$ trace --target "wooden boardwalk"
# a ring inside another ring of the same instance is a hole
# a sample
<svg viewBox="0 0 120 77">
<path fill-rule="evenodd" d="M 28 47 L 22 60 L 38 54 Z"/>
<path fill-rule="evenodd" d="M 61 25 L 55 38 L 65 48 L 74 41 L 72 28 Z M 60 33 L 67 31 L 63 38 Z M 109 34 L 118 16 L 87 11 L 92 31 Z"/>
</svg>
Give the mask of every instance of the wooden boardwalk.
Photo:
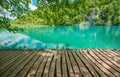
<svg viewBox="0 0 120 77">
<path fill-rule="evenodd" d="M 0 50 L 0 77 L 120 77 L 120 51 L 113 49 L 115 50 L 109 49 L 80 49 L 72 50 L 68 49 L 68 50 L 29 50 Z"/>
</svg>

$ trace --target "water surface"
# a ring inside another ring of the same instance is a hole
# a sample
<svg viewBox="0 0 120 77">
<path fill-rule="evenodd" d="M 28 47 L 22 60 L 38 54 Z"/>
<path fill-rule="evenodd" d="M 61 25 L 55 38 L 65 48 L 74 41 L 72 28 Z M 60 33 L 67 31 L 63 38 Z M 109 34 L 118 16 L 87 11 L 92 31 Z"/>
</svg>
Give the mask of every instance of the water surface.
<svg viewBox="0 0 120 77">
<path fill-rule="evenodd" d="M 67 48 L 111 48 L 120 49 L 120 26 L 43 26 L 41 27 L 36 27 L 24 28 L 26 29 L 22 32 L 19 32 L 20 35 L 23 35 L 28 37 L 30 37 L 28 38 L 32 40 L 29 40 L 29 42 L 27 42 L 29 45 L 25 47 L 30 48 L 58 48 L 56 47 L 60 48 L 64 48 L 62 47 Z M 33 41 L 31 44 L 31 41 L 36 40 L 38 41 L 32 45 Z M 22 41 L 23 45 L 25 44 L 25 41 Z M 0 37 L 1 40 L 3 38 L 1 37 Z M 13 39 L 15 38 L 10 37 Z M 20 41 L 18 44 L 21 43 Z M 41 42 L 42 43 L 37 43 L 39 42 Z M 7 38 L 6 39 L 7 41 Z M 33 46 L 35 47 L 32 47 Z"/>
<path fill-rule="evenodd" d="M 25 31 L 24 34 L 28 35 L 33 38 L 44 42 L 48 43 L 63 44 L 68 47 L 79 48 L 120 48 L 120 26 L 61 26 L 53 27 L 50 26 L 46 27 L 42 27 L 30 28 Z"/>
</svg>

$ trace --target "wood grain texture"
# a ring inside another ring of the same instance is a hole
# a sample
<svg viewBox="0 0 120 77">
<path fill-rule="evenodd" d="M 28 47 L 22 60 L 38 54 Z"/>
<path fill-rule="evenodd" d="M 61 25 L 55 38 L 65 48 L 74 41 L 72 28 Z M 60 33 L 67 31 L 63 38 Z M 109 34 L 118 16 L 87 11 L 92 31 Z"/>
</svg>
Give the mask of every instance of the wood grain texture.
<svg viewBox="0 0 120 77">
<path fill-rule="evenodd" d="M 115 49 L 77 49 L 71 50 L 73 49 L 59 50 L 38 50 L 2 50 L 4 49 L 0 50 L 0 77 L 120 77 L 120 51 Z"/>
</svg>

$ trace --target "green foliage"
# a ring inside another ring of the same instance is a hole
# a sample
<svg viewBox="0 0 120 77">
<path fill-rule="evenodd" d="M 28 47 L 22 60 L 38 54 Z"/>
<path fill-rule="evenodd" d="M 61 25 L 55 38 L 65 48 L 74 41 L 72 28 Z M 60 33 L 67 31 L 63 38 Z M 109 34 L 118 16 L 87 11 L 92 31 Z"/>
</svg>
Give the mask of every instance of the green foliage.
<svg viewBox="0 0 120 77">
<path fill-rule="evenodd" d="M 18 18 L 13 21 L 12 24 L 13 25 L 77 25 L 81 23 L 86 22 L 86 21 L 90 23 L 90 25 L 120 25 L 120 0 L 73 0 L 75 1 L 71 0 L 37 0 L 37 5 L 38 9 L 34 11 L 29 12 L 27 15 L 23 15 L 27 13 L 29 9 L 28 10 L 28 5 L 30 1 L 31 0 L 1 0 L 0 2 L 0 6 L 1 4 L 3 9 L 4 8 L 13 13 L 11 14 L 14 15 L 18 17 Z M 16 10 L 15 8 L 11 8 L 11 10 L 8 9 L 12 6 L 14 6 L 18 9 Z M 7 6 L 7 3 L 12 4 L 9 6 Z M 26 7 L 23 7 L 23 3 L 24 5 Z"/>
<path fill-rule="evenodd" d="M 85 21 L 91 22 L 89 20 L 89 19 L 91 16 L 93 23 L 92 25 L 119 25 L 120 23 L 120 1 L 118 0 L 73 0 L 75 1 L 69 0 L 38 0 L 38 4 L 37 5 L 38 9 L 29 13 L 26 15 L 20 18 L 15 20 L 12 24 L 16 24 L 33 25 L 74 25 L 79 24 Z"/>
<path fill-rule="evenodd" d="M 16 27 L 12 27 L 10 21 L 11 23 L 11 19 L 7 18 L 7 17 L 6 14 L 7 16 L 6 12 L 12 13 L 11 14 L 12 17 L 16 17 L 19 18 L 25 14 L 29 11 L 29 6 L 30 0 L 0 0 L 0 28 L 3 28 L 8 30 L 11 31 L 15 32 L 16 30 L 20 30 Z"/>
<path fill-rule="evenodd" d="M 24 14 L 26 13 L 24 12 L 28 12 L 29 8 L 29 4 L 31 0 L 0 0 L 0 8 L 3 9 L 7 10 L 7 11 L 12 13 L 12 16 L 16 16 L 19 17 L 23 15 Z"/>
<path fill-rule="evenodd" d="M 10 32 L 14 32 L 14 33 L 19 30 L 22 31 L 24 29 L 16 27 L 12 27 L 8 18 L 4 17 L 2 18 L 1 16 L 0 21 L 0 29 L 6 29 L 10 31 Z"/>
</svg>

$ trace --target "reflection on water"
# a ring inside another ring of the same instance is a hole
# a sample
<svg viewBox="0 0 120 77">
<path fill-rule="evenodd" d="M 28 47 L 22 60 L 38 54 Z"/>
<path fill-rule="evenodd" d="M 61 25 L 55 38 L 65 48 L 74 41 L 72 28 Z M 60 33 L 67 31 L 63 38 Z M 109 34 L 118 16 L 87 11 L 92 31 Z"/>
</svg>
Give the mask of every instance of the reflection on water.
<svg viewBox="0 0 120 77">
<path fill-rule="evenodd" d="M 0 43 L 1 47 L 6 48 L 11 48 L 8 46 L 11 46 L 13 48 L 25 48 L 54 48 L 58 47 L 60 48 L 64 47 L 71 48 L 113 48 L 120 49 L 120 26 L 58 26 L 56 27 L 52 26 L 48 26 L 46 27 L 44 26 L 42 27 L 26 28 L 24 32 L 21 32 L 16 34 L 12 34 L 7 31 L 2 32 L 0 34 Z M 6 37 L 2 37 L 6 32 L 8 32 L 7 33 Z M 6 40 L 8 42 L 9 44 L 6 44 Z M 10 39 L 13 42 L 9 42 Z"/>
<path fill-rule="evenodd" d="M 7 31 L 4 31 L 0 33 L 0 48 L 13 48 L 17 49 L 15 48 L 22 49 L 28 49 L 43 48 L 56 48 L 56 45 L 51 43 L 47 43 L 47 44 L 37 40 L 33 39 L 28 36 L 18 33 L 14 34 Z"/>
</svg>

